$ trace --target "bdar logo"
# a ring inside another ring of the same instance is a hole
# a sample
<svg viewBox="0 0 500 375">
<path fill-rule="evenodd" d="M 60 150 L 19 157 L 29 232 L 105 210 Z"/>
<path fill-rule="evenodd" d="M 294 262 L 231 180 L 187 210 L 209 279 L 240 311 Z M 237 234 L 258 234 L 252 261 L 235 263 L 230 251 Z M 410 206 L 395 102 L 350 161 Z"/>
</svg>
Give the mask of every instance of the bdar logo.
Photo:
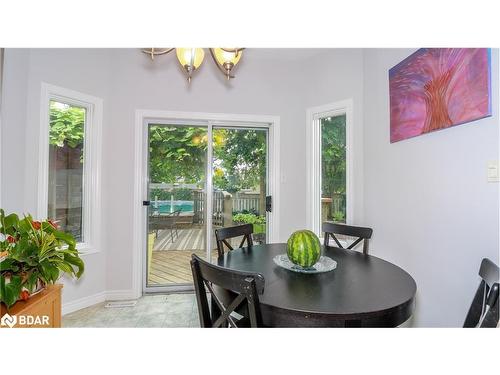
<svg viewBox="0 0 500 375">
<path fill-rule="evenodd" d="M 9 326 L 11 329 L 17 322 L 17 317 L 15 316 L 10 316 L 9 314 L 5 314 L 0 320 L 0 325 L 5 326 Z"/>
</svg>

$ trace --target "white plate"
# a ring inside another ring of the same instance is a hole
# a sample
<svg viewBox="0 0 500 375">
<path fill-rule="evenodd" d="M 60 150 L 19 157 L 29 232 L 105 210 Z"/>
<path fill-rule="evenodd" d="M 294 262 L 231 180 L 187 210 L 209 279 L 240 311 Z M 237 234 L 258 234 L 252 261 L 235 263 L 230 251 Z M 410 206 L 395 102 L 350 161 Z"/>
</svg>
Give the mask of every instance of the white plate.
<svg viewBox="0 0 500 375">
<path fill-rule="evenodd" d="M 274 257 L 273 260 L 277 265 L 288 270 L 301 273 L 321 273 L 331 271 L 336 268 L 337 262 L 330 258 L 325 256 L 321 256 L 318 262 L 313 265 L 313 266 L 308 268 L 304 268 L 295 264 L 291 262 L 286 253 Z"/>
</svg>

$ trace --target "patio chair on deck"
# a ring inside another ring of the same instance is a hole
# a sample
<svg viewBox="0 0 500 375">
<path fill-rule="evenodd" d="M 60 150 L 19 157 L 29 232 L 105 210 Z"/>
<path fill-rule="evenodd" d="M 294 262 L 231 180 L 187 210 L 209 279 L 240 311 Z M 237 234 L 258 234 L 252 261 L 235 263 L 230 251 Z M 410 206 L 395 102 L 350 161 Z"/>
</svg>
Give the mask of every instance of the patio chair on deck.
<svg viewBox="0 0 500 375">
<path fill-rule="evenodd" d="M 177 210 L 173 212 L 166 215 L 154 215 L 150 216 L 149 221 L 149 226 L 150 230 L 155 230 L 157 238 L 158 236 L 158 230 L 170 230 L 170 235 L 172 244 L 174 241 L 174 234 L 176 239 L 178 236 L 178 225 L 177 227 L 178 220 L 181 210 Z"/>
</svg>

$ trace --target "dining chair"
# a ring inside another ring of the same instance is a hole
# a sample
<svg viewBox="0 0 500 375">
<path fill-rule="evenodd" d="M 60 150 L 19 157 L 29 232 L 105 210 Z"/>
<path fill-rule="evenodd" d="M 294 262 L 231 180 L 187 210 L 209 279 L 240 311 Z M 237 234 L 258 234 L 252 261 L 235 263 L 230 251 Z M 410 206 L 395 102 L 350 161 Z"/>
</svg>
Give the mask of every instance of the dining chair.
<svg viewBox="0 0 500 375">
<path fill-rule="evenodd" d="M 324 222 L 322 226 L 322 231 L 325 233 L 324 238 L 324 246 L 329 246 L 329 238 L 332 237 L 339 248 L 344 248 L 340 242 L 336 235 L 343 235 L 347 236 L 358 237 L 354 242 L 347 246 L 347 249 L 353 249 L 363 240 L 363 253 L 368 255 L 369 240 L 371 237 L 373 232 L 372 228 L 352 226 L 348 225 L 335 223 L 331 222 Z"/>
<path fill-rule="evenodd" d="M 463 326 L 465 328 L 496 328 L 499 322 L 499 304 L 498 300 L 499 294 L 499 267 L 490 260 L 485 257 L 480 264 L 479 274 L 481 281 L 471 304 Z"/>
<path fill-rule="evenodd" d="M 243 236 L 240 244 L 237 248 L 242 248 L 246 240 L 248 247 L 253 246 L 252 234 L 253 232 L 253 224 L 244 224 L 240 225 L 231 227 L 216 229 L 215 232 L 216 240 L 217 244 L 218 256 L 223 256 L 224 252 L 224 244 L 229 250 L 233 250 L 233 248 L 227 240 L 233 238 Z"/>
<path fill-rule="evenodd" d="M 232 270 L 214 265 L 203 260 L 194 254 L 192 254 L 191 266 L 197 301 L 200 323 L 201 328 L 217 328 L 222 327 L 239 328 L 249 321 L 249 327 L 262 327 L 262 321 L 258 294 L 262 294 L 264 287 L 264 278 L 261 274 L 255 273 Z M 228 302 L 221 300 L 219 296 L 214 289 L 215 286 L 234 293 L 234 299 Z M 244 304 L 246 304 L 246 308 L 248 312 L 248 316 L 241 319 L 236 318 L 238 308 Z M 211 309 L 209 307 L 206 288 L 211 295 Z"/>
</svg>

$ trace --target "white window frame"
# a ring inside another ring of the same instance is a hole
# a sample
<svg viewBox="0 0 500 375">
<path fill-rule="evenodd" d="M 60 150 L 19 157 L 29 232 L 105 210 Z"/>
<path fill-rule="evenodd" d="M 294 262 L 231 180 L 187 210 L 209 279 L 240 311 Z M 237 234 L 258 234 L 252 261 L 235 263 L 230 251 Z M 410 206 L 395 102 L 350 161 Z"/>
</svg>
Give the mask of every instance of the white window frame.
<svg viewBox="0 0 500 375">
<path fill-rule="evenodd" d="M 307 173 L 308 177 L 307 196 L 307 211 L 306 215 L 308 227 L 321 238 L 324 236 L 321 230 L 321 175 L 322 171 L 321 164 L 321 135 L 320 118 L 332 117 L 346 114 L 346 223 L 350 224 L 354 222 L 353 201 L 354 196 L 353 191 L 353 100 L 351 99 L 341 101 L 315 107 L 312 107 L 307 110 L 307 128 L 306 132 L 307 152 Z"/>
<path fill-rule="evenodd" d="M 37 218 L 42 219 L 47 218 L 48 210 L 49 139 L 50 113 L 50 100 L 85 108 L 86 112 L 86 118 L 84 132 L 84 150 L 85 154 L 83 174 L 83 212 L 82 225 L 84 242 L 77 243 L 77 249 L 85 254 L 99 252 L 100 248 L 101 206 L 101 144 L 103 103 L 102 99 L 75 91 L 42 82 L 41 89 L 39 155 L 38 196 L 38 203 Z"/>
</svg>

